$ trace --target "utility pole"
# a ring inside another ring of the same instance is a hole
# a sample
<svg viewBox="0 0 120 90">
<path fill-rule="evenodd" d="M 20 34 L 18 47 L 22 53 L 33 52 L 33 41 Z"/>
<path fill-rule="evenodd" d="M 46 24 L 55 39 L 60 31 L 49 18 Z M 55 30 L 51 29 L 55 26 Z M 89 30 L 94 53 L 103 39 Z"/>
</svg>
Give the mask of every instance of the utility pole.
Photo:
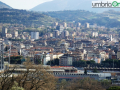
<svg viewBox="0 0 120 90">
<path fill-rule="evenodd" d="M 2 39 L 2 48 L 1 46 L 2 50 L 2 63 L 1 61 L 2 65 L 2 69 L 4 69 L 4 59 L 3 54 L 4 56 L 3 52 L 4 54 L 3 47 L 4 49 L 3 42 L 3 37 Z"/>
<path fill-rule="evenodd" d="M 1 71 L 2 69 L 2 43 L 0 43 L 0 48 L 1 46 L 0 50 L 0 54 L 1 66 Z"/>
<path fill-rule="evenodd" d="M 113 60 L 113 73 L 114 71 L 114 58 Z"/>
<path fill-rule="evenodd" d="M 10 45 L 9 54 L 9 68 L 10 66 L 10 62 L 11 50 L 11 43 L 10 41 Z"/>
</svg>

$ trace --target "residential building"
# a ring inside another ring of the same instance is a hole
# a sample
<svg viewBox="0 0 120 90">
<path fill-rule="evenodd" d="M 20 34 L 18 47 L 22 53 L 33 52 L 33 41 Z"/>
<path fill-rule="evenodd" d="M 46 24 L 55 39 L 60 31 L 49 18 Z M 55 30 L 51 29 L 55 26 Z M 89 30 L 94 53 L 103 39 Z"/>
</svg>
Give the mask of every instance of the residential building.
<svg viewBox="0 0 120 90">
<path fill-rule="evenodd" d="M 80 27 L 81 25 L 82 24 L 78 22 L 77 25 L 77 27 Z"/>
<path fill-rule="evenodd" d="M 54 37 L 58 38 L 60 33 L 58 32 L 60 31 L 56 30 L 54 32 Z"/>
<path fill-rule="evenodd" d="M 60 57 L 59 64 L 59 66 L 72 66 L 73 58 L 73 57 L 68 54 L 64 54 L 64 55 Z"/>
<path fill-rule="evenodd" d="M 47 36 L 49 38 L 53 37 L 53 34 L 52 33 L 48 33 Z"/>
<path fill-rule="evenodd" d="M 54 24 L 52 25 L 57 26 L 58 24 L 58 22 L 54 22 Z"/>
<path fill-rule="evenodd" d="M 78 41 L 74 43 L 73 46 L 73 47 L 77 48 L 81 48 L 82 50 L 83 46 L 83 43 L 80 41 Z"/>
<path fill-rule="evenodd" d="M 34 63 L 36 64 L 40 64 L 47 65 L 48 61 L 50 61 L 50 56 L 48 52 L 48 54 L 44 53 L 42 54 L 36 54 L 34 57 Z"/>
<path fill-rule="evenodd" d="M 98 32 L 93 32 L 92 35 L 94 37 L 98 37 Z"/>
<path fill-rule="evenodd" d="M 67 27 L 67 23 L 65 21 L 63 24 L 64 29 L 65 28 Z"/>
<path fill-rule="evenodd" d="M 13 31 L 13 35 L 11 36 L 15 37 L 18 37 L 18 31 Z"/>
<path fill-rule="evenodd" d="M 56 30 L 59 30 L 60 34 L 62 33 L 64 29 L 63 25 L 58 25 L 56 28 Z"/>
<path fill-rule="evenodd" d="M 6 37 L 6 36 L 8 29 L 5 27 L 3 27 L 2 30 L 2 37 Z"/>
<path fill-rule="evenodd" d="M 117 58 L 120 59 L 120 40 L 119 42 L 117 54 Z"/>
<path fill-rule="evenodd" d="M 64 30 L 61 34 L 62 38 L 65 38 L 69 36 L 69 32 L 65 30 L 65 32 Z"/>
<path fill-rule="evenodd" d="M 31 39 L 39 39 L 39 32 L 31 32 Z"/>
<path fill-rule="evenodd" d="M 88 28 L 90 27 L 88 22 L 87 24 L 86 22 L 85 27 Z"/>
</svg>

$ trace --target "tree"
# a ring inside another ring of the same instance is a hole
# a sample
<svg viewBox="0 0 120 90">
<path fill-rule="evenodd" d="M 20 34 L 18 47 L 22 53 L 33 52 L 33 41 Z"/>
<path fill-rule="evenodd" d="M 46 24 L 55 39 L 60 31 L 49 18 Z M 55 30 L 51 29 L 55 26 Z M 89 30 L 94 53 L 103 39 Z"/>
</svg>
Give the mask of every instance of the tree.
<svg viewBox="0 0 120 90">
<path fill-rule="evenodd" d="M 108 89 L 106 90 L 120 90 L 120 86 L 113 86 Z"/>
<path fill-rule="evenodd" d="M 109 88 L 111 85 L 111 80 L 104 79 L 106 80 L 102 80 L 100 81 L 102 86 L 105 88 Z"/>
<path fill-rule="evenodd" d="M 36 64 L 41 64 L 41 59 L 36 59 Z"/>
<path fill-rule="evenodd" d="M 84 74 L 87 74 L 87 69 L 84 69 Z"/>
<path fill-rule="evenodd" d="M 23 57 L 21 56 L 11 56 L 10 59 L 11 57 L 10 64 L 21 64 L 21 61 Z M 9 61 L 9 57 L 8 57 L 3 60 L 8 61 Z"/>
<path fill-rule="evenodd" d="M 64 79 L 60 82 L 60 83 L 58 88 L 56 88 L 62 90 L 65 89 L 66 86 L 68 82 Z"/>
<path fill-rule="evenodd" d="M 97 69 L 96 68 L 92 71 L 95 73 L 98 73 Z"/>
<path fill-rule="evenodd" d="M 15 80 L 13 87 L 9 90 L 24 90 L 24 88 L 18 86 L 18 84 Z"/>
<path fill-rule="evenodd" d="M 6 46 L 4 50 L 7 51 L 8 51 L 8 47 Z"/>
<path fill-rule="evenodd" d="M 53 60 L 48 61 L 47 65 L 56 66 L 54 65 L 59 65 L 59 59 L 58 58 Z"/>
<path fill-rule="evenodd" d="M 67 88 L 63 89 L 64 90 L 105 90 L 105 88 L 103 88 L 100 82 L 96 80 L 94 80 L 90 78 L 86 78 L 82 79 L 82 80 L 78 78 L 78 79 L 72 81 L 68 83 L 68 84 Z"/>
<path fill-rule="evenodd" d="M 86 62 L 87 61 L 81 60 L 77 61 L 74 61 L 73 64 L 72 62 L 73 66 L 78 67 L 85 67 L 87 65 Z"/>
<path fill-rule="evenodd" d="M 18 87 L 22 87 L 26 90 L 54 90 L 56 88 L 55 83 L 56 83 L 56 79 L 52 74 L 52 72 L 50 72 L 46 71 L 50 69 L 48 67 L 44 67 L 41 65 L 33 65 L 30 61 L 26 61 L 25 63 L 24 61 L 25 70 L 24 70 L 20 72 L 19 72 L 17 76 L 14 76 L 13 74 L 16 70 L 17 69 L 21 68 L 19 66 L 15 66 L 13 69 L 12 67 L 5 71 L 4 73 L 0 74 L 0 90 L 10 90 L 14 84 L 15 80 L 18 84 Z"/>
</svg>

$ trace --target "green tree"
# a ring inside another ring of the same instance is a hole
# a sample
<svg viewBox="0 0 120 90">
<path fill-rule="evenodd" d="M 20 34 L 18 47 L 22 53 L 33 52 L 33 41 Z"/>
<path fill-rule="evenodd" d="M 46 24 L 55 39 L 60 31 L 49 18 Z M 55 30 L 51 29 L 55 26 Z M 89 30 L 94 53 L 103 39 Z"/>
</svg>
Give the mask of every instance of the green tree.
<svg viewBox="0 0 120 90">
<path fill-rule="evenodd" d="M 120 86 L 113 86 L 108 89 L 106 90 L 120 90 Z"/>
<path fill-rule="evenodd" d="M 87 74 L 87 69 L 85 69 L 84 72 L 84 74 Z"/>
<path fill-rule="evenodd" d="M 54 65 L 59 65 L 59 59 L 58 58 L 53 60 L 48 61 L 47 65 L 56 66 Z"/>
<path fill-rule="evenodd" d="M 82 79 L 78 79 L 68 82 L 68 86 L 66 87 L 64 87 L 66 88 L 62 90 L 105 90 L 105 88 L 103 88 L 100 82 L 96 80 L 94 80 L 90 78 L 86 78 Z"/>
<path fill-rule="evenodd" d="M 18 83 L 15 81 L 14 80 L 14 84 L 10 90 L 24 90 L 24 88 L 18 86 Z"/>
<path fill-rule="evenodd" d="M 98 73 L 97 69 L 96 68 L 92 71 L 95 73 Z"/>
<path fill-rule="evenodd" d="M 11 56 L 10 59 L 11 59 L 10 62 L 12 64 L 21 64 L 21 59 L 24 57 L 20 56 Z M 9 61 L 9 57 L 8 57 L 3 60 L 8 61 Z"/>
<path fill-rule="evenodd" d="M 111 85 L 111 80 L 104 79 L 106 80 L 102 80 L 100 81 L 102 86 L 105 88 L 109 88 Z"/>
<path fill-rule="evenodd" d="M 36 64 L 41 64 L 41 59 L 36 59 Z"/>
<path fill-rule="evenodd" d="M 8 47 L 6 45 L 5 50 L 6 51 L 8 51 Z"/>
</svg>

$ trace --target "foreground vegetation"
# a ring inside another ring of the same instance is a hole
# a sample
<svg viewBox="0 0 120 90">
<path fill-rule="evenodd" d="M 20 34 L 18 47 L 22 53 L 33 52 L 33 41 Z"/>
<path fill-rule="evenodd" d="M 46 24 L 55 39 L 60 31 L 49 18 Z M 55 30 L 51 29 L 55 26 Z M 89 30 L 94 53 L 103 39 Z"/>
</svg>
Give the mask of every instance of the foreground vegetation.
<svg viewBox="0 0 120 90">
<path fill-rule="evenodd" d="M 43 65 L 35 65 L 33 64 L 29 61 L 28 61 L 24 63 L 26 70 L 27 71 L 19 72 L 18 73 L 13 75 L 13 72 L 15 72 L 15 68 L 16 69 L 20 67 L 16 66 L 10 68 L 6 70 L 5 71 L 5 72 L 0 74 L 0 90 L 113 90 L 113 89 L 110 88 L 115 88 L 114 90 L 120 90 L 117 88 L 120 88 L 120 87 L 116 86 L 113 87 L 110 80 L 105 80 L 99 81 L 89 78 L 79 79 L 79 78 L 75 80 L 69 81 L 67 81 L 64 79 L 61 81 L 56 78 L 52 75 L 52 72 L 47 73 L 49 72 L 46 71 L 50 68 L 46 67 L 41 66 Z M 32 69 L 34 70 L 31 70 Z"/>
</svg>

